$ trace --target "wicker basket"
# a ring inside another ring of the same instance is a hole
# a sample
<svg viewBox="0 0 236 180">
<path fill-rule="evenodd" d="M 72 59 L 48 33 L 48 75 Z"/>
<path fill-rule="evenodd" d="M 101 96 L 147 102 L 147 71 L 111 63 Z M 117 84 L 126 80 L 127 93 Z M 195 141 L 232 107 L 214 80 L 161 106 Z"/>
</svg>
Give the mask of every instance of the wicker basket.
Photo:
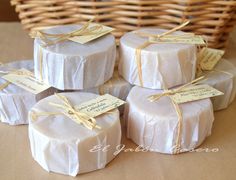
<svg viewBox="0 0 236 180">
<path fill-rule="evenodd" d="M 236 0 L 11 0 L 11 3 L 16 6 L 16 11 L 19 12 L 19 17 L 24 28 L 28 30 L 46 26 L 51 26 L 65 24 L 74 24 L 86 21 L 92 18 L 97 22 L 114 27 L 118 30 L 113 33 L 118 39 L 123 33 L 140 28 L 140 27 L 155 26 L 168 29 L 172 28 L 181 23 L 188 18 L 192 23 L 186 27 L 184 31 L 188 31 L 203 35 L 207 38 L 210 47 L 219 48 L 225 48 L 228 36 L 233 27 L 236 22 Z"/>
</svg>

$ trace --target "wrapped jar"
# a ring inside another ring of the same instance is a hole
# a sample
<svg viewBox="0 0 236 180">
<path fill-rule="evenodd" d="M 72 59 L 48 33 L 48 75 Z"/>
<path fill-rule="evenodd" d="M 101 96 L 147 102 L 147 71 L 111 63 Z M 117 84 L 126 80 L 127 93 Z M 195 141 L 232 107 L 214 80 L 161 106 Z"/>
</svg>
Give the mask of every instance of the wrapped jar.
<svg viewBox="0 0 236 180">
<path fill-rule="evenodd" d="M 224 93 L 224 95 L 220 96 L 213 97 L 211 98 L 214 110 L 221 110 L 227 108 L 234 99 L 235 98 L 236 90 L 236 69 L 234 65 L 228 61 L 224 59 L 221 59 L 216 66 L 211 72 L 207 72 L 205 76 L 206 80 L 202 83 L 207 84 Z"/>
<path fill-rule="evenodd" d="M 43 80 L 52 86 L 56 88 L 61 90 L 72 89 L 85 89 L 89 88 L 96 87 L 103 84 L 107 81 L 112 77 L 116 56 L 116 49 L 115 38 L 110 34 L 104 36 L 92 41 L 85 44 L 81 44 L 68 40 L 51 45 L 45 46 L 43 41 L 39 38 L 36 38 L 34 44 L 34 48 L 35 76 L 39 79 Z M 45 30 L 46 33 L 53 34 L 59 34 L 68 33 L 81 28 L 81 25 L 69 25 L 67 26 L 61 26 Z"/>
<path fill-rule="evenodd" d="M 46 115 L 47 113 L 56 112 L 59 110 L 54 106 L 52 106 L 48 103 L 61 103 L 57 97 L 53 95 L 38 102 L 31 110 L 29 114 L 29 134 L 31 150 L 33 158 L 46 170 L 50 172 L 54 172 L 74 176 L 78 174 L 84 173 L 104 168 L 115 156 L 116 147 L 120 144 L 121 138 L 121 131 L 119 113 L 117 109 L 115 109 L 109 112 L 96 117 L 96 121 L 100 129 L 89 129 L 82 125 L 75 122 L 63 113 L 55 115 Z M 71 93 L 61 93 L 59 94 L 65 96 L 73 107 L 78 106 L 82 103 L 96 98 L 98 95 L 80 92 L 75 92 Z M 100 147 L 98 151 L 94 150 L 96 147 Z M 45 115 L 39 116 L 36 115 L 41 113 Z M 106 150 L 102 149 L 107 146 Z"/>
<path fill-rule="evenodd" d="M 162 43 L 149 43 L 149 39 L 138 34 L 139 33 L 143 33 L 160 34 L 166 31 L 165 30 L 159 29 L 154 29 L 146 28 L 140 30 L 127 33 L 121 38 L 120 43 L 120 50 L 119 73 L 124 79 L 132 84 L 140 86 L 147 88 L 156 89 L 160 89 L 169 88 L 189 82 L 195 78 L 196 64 L 196 49 L 195 45 L 187 44 L 182 44 L 178 43 L 174 44 Z M 177 32 L 173 34 L 181 34 L 181 32 Z"/>
<path fill-rule="evenodd" d="M 102 95 L 105 94 L 111 94 L 111 95 L 123 100 L 127 100 L 126 99 L 132 87 L 132 85 L 126 81 L 121 77 L 119 75 L 117 71 L 115 71 L 113 75 L 112 79 L 111 79 L 104 84 L 98 87 L 86 90 L 84 91 L 89 92 Z"/>
<path fill-rule="evenodd" d="M 210 99 L 206 99 L 189 102 L 178 105 L 181 113 L 181 117 L 179 117 L 178 113 L 170 98 L 166 96 L 161 98 L 157 101 L 153 102 L 148 101 L 148 97 L 152 95 L 162 93 L 162 90 L 152 90 L 135 86 L 131 91 L 127 98 L 127 103 L 125 107 L 124 118 L 126 120 L 127 136 L 138 145 L 150 151 L 171 154 L 190 151 L 199 146 L 204 141 L 206 137 L 210 135 L 214 118 L 212 106 Z M 177 147 L 179 151 L 175 151 Z"/>
<path fill-rule="evenodd" d="M 132 87 L 132 85 L 126 81 L 121 77 L 119 76 L 118 71 L 115 71 L 113 75 L 113 78 L 108 81 L 103 85 L 99 86 L 99 87 L 86 90 L 85 91 L 87 92 L 91 92 L 97 94 L 103 95 L 104 94 L 111 94 L 111 95 L 116 97 L 125 101 Z M 124 109 L 124 105 L 121 106 L 117 108 L 119 109 L 121 116 L 123 113 Z"/>
<path fill-rule="evenodd" d="M 28 112 L 35 103 L 40 100 L 54 93 L 56 90 L 53 88 L 48 89 L 36 95 L 21 88 L 11 83 L 7 84 L 9 83 L 4 79 L 0 78 L 0 83 L 2 87 L 0 93 L 0 121 L 12 125 L 28 124 Z M 33 62 L 32 60 L 29 60 L 25 61 L 19 61 L 13 62 L 0 66 L 0 72 L 1 76 L 2 76 L 9 73 L 9 72 L 24 68 L 28 70 L 33 71 Z M 6 85 L 5 87 L 3 86 Z"/>
</svg>

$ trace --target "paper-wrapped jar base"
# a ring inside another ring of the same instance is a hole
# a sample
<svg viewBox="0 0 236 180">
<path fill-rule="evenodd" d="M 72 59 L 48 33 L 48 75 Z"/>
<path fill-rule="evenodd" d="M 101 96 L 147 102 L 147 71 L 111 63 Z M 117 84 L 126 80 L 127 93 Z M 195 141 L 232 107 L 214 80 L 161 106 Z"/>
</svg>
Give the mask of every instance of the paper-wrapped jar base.
<svg viewBox="0 0 236 180">
<path fill-rule="evenodd" d="M 104 168 L 115 156 L 116 147 L 120 144 L 121 136 L 121 130 L 118 110 L 116 109 L 96 118 L 97 124 L 102 128 L 90 130 L 83 126 L 74 122 L 74 121 L 63 115 L 49 116 L 39 116 L 34 122 L 29 115 L 30 122 L 29 125 L 29 132 L 30 144 L 33 158 L 46 170 L 67 175 L 75 176 L 78 174 L 92 171 Z M 58 109 L 49 105 L 49 102 L 60 103 L 55 95 L 46 98 L 38 102 L 32 109 L 30 113 L 35 112 L 57 112 Z M 72 93 L 62 93 L 70 102 L 74 106 L 78 105 L 84 102 L 88 101 L 97 97 L 95 94 L 78 92 Z M 92 152 L 94 147 L 105 147 L 109 146 L 108 150 L 106 151 L 99 150 L 99 151 Z"/>
<path fill-rule="evenodd" d="M 9 85 L 0 91 L 0 121 L 11 125 L 15 125 L 28 124 L 28 112 L 35 103 L 40 100 L 52 94 L 56 91 L 53 87 L 43 92 L 36 95 L 29 92 L 13 84 L 9 84 Z M 18 61 L 6 64 L 0 66 L 0 71 L 1 71 L 5 72 L 23 68 L 29 70 L 33 71 L 33 63 L 32 59 L 27 61 Z M 0 84 L 3 84 L 7 82 L 7 81 L 1 78 L 0 79 Z M 1 76 L 3 75 L 5 74 L 1 74 Z"/>
<path fill-rule="evenodd" d="M 46 82 L 56 88 L 61 90 L 74 89 L 85 89 L 89 88 L 96 87 L 103 84 L 111 78 L 113 73 L 115 63 L 116 55 L 116 51 L 115 38 L 110 34 L 92 41 L 82 45 L 78 43 L 70 41 L 66 41 L 58 43 L 54 45 L 44 47 L 40 39 L 35 39 L 34 48 L 35 71 L 35 75 L 38 79 L 42 78 Z M 82 27 L 79 25 L 70 25 L 68 26 L 61 26 L 54 28 L 46 30 L 48 34 L 49 33 L 54 34 L 70 32 L 77 29 Z"/>
<path fill-rule="evenodd" d="M 113 78 L 106 82 L 105 84 L 95 88 L 87 89 L 89 90 L 84 90 L 85 92 L 89 92 L 102 95 L 105 94 L 111 94 L 111 95 L 123 100 L 127 100 L 126 99 L 132 87 L 132 85 L 126 81 L 121 77 L 119 76 L 117 71 L 115 71 L 113 75 Z"/>
<path fill-rule="evenodd" d="M 127 134 L 128 138 L 132 139 L 135 143 L 151 151 L 163 153 L 172 154 L 176 146 L 176 142 L 178 129 L 178 122 L 179 122 L 177 114 L 169 97 L 163 97 L 155 102 L 151 102 L 147 99 L 150 95 L 157 94 L 162 92 L 162 90 L 153 90 L 141 88 L 136 86 L 131 91 L 127 98 L 127 103 L 125 107 L 124 117 L 126 121 L 127 130 Z M 180 144 L 180 152 L 184 152 L 189 151 L 199 146 L 203 142 L 205 138 L 211 134 L 211 130 L 214 119 L 213 113 L 212 106 L 210 99 L 206 99 L 202 100 L 180 104 L 179 105 L 182 112 L 183 119 L 182 123 L 180 136 L 181 140 L 179 146 Z"/>
<path fill-rule="evenodd" d="M 207 84 L 215 88 L 224 93 L 224 95 L 220 96 L 213 97 L 211 98 L 214 110 L 221 110 L 227 108 L 234 99 L 235 98 L 236 90 L 236 69 L 234 65 L 228 61 L 224 59 L 223 59 L 219 61 L 220 62 L 216 65 L 215 69 L 206 75 L 206 79 L 203 84 Z"/>
<path fill-rule="evenodd" d="M 172 44 L 158 43 L 149 45 L 146 47 L 141 49 L 141 58 L 140 67 L 137 58 L 136 49 L 141 45 L 149 40 L 136 34 L 136 32 L 141 32 L 159 34 L 164 32 L 166 30 L 156 29 L 150 29 L 146 28 L 138 31 L 126 33 L 120 40 L 120 50 L 119 73 L 124 79 L 132 84 L 140 86 L 140 78 L 143 82 L 143 87 L 147 88 L 156 89 L 161 89 L 168 88 L 183 84 L 189 82 L 195 78 L 196 62 L 196 49 L 194 45 L 184 44 Z"/>
</svg>

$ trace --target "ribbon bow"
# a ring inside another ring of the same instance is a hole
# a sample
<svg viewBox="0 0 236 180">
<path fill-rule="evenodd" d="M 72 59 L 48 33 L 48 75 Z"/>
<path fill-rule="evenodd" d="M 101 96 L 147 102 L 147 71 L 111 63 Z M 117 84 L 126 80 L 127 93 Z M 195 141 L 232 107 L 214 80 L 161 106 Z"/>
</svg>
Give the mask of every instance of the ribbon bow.
<svg viewBox="0 0 236 180">
<path fill-rule="evenodd" d="M 170 96 L 176 94 L 180 92 L 191 85 L 195 85 L 198 82 L 204 79 L 206 77 L 202 76 L 190 82 L 179 87 L 175 89 L 169 90 L 168 89 L 163 91 L 164 92 L 160 94 L 156 94 L 149 97 L 148 99 L 152 102 L 159 100 L 161 97 L 166 96 Z"/>
<path fill-rule="evenodd" d="M 174 100 L 171 96 L 180 92 L 186 88 L 191 85 L 196 85 L 196 83 L 204 79 L 204 76 L 202 76 L 188 83 L 177 88 L 172 90 L 167 90 L 169 89 L 164 90 L 163 93 L 152 95 L 148 97 L 148 100 L 152 102 L 158 101 L 160 98 L 166 96 L 170 98 L 173 105 L 177 114 L 178 118 L 178 127 L 177 136 L 173 152 L 175 154 L 179 154 L 181 151 L 181 138 L 182 128 L 183 118 L 181 110 L 179 106 Z"/>
<path fill-rule="evenodd" d="M 187 40 L 191 38 L 196 37 L 193 33 L 186 33 L 178 35 L 169 35 L 181 29 L 190 23 L 190 21 L 185 21 L 185 22 L 176 27 L 161 34 L 155 34 L 140 32 L 135 32 L 135 34 L 139 35 L 139 36 L 148 38 L 148 41 L 145 42 L 136 48 L 135 53 L 136 58 L 136 62 L 138 69 L 138 73 L 140 85 L 141 86 L 143 87 L 142 71 L 141 56 L 141 50 L 147 47 L 152 44 L 161 43 L 169 43 L 168 39 L 172 39 L 174 38 L 176 40 L 180 39 L 184 40 L 183 39 Z M 190 43 L 191 45 L 191 41 L 187 41 L 184 43 Z"/>
<path fill-rule="evenodd" d="M 92 117 L 85 113 L 81 112 L 73 107 L 67 98 L 65 96 L 55 93 L 56 97 L 63 103 L 57 103 L 49 102 L 50 105 L 56 107 L 63 110 L 61 112 L 32 112 L 31 114 L 31 118 L 34 120 L 36 120 L 38 116 L 54 115 L 58 115 L 63 114 L 68 117 L 72 120 L 79 124 L 81 124 L 85 126 L 87 128 L 91 130 L 95 128 L 100 129 L 102 128 L 96 124 L 96 119 Z"/>
<path fill-rule="evenodd" d="M 190 23 L 190 21 L 185 21 L 185 22 L 176 27 L 161 34 L 143 33 L 145 32 L 135 32 L 135 34 L 137 34 L 142 37 L 147 37 L 150 39 L 148 40 L 155 39 L 159 39 L 164 38 L 169 36 L 166 36 L 181 29 Z M 187 35 L 191 35 L 191 36 L 195 34 L 192 33 L 184 33 L 186 34 L 178 35 L 175 37 L 179 37 Z M 173 37 L 173 35 L 172 35 L 168 37 Z"/>
<path fill-rule="evenodd" d="M 43 42 L 45 44 L 41 45 L 45 47 L 47 46 L 54 45 L 60 42 L 63 42 L 70 39 L 71 38 L 80 36 L 96 35 L 100 33 L 103 29 L 103 26 L 101 25 L 97 25 L 90 27 L 89 27 L 91 22 L 94 20 L 92 18 L 91 20 L 87 22 L 79 29 L 68 33 L 58 34 L 52 34 L 46 33 L 42 31 L 32 31 L 30 34 L 32 38 L 40 38 Z M 39 79 L 42 80 L 43 80 L 43 55 L 42 48 L 40 45 L 38 54 L 39 68 Z"/>
<path fill-rule="evenodd" d="M 71 38 L 77 36 L 82 36 L 95 35 L 99 33 L 100 33 L 103 28 L 103 26 L 101 25 L 97 25 L 90 27 L 89 28 L 90 23 L 94 20 L 89 20 L 91 21 L 86 22 L 80 29 L 72 31 L 72 32 L 60 34 L 52 34 L 46 33 L 42 31 L 32 31 L 30 34 L 32 38 L 36 38 L 37 37 L 41 39 L 44 43 L 44 46 L 48 46 L 56 44 L 60 42 L 63 42 L 70 39 Z"/>
</svg>

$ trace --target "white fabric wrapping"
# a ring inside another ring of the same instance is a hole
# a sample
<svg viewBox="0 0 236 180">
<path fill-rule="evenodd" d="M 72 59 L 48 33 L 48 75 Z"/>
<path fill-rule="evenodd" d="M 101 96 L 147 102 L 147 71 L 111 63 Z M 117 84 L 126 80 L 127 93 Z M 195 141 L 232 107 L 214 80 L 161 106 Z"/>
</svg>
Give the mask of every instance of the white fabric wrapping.
<svg viewBox="0 0 236 180">
<path fill-rule="evenodd" d="M 136 86 L 130 92 L 127 98 L 127 103 L 125 107 L 124 118 L 126 120 L 127 132 L 127 137 L 133 140 L 137 144 L 150 150 L 151 151 L 172 154 L 174 149 L 177 136 L 178 124 L 178 117 L 169 97 L 163 97 L 155 102 L 151 102 L 146 98 L 151 95 L 163 92 L 160 90 L 154 90 L 141 88 Z M 182 132 L 180 136 L 181 138 L 181 152 L 189 151 L 199 146 L 203 142 L 205 138 L 211 134 L 211 130 L 214 119 L 213 111 L 212 106 L 210 99 L 203 99 L 205 100 L 193 101 L 195 102 L 184 103 L 179 105 L 181 109 L 183 117 Z"/>
<path fill-rule="evenodd" d="M 111 95 L 121 99 L 125 101 L 132 87 L 132 85 L 126 81 L 121 77 L 119 76 L 117 71 L 115 71 L 113 75 L 112 79 L 111 79 L 105 83 L 105 84 L 95 88 L 87 89 L 89 90 L 84 90 L 85 92 L 89 92 L 102 95 L 105 94 L 111 94 Z"/>
<path fill-rule="evenodd" d="M 58 43 L 54 45 L 43 47 L 41 44 L 41 40 L 37 38 L 35 39 L 34 48 L 35 72 L 35 76 L 40 79 L 40 59 L 42 59 L 42 79 L 47 82 L 54 87 L 62 90 L 71 89 L 84 89 L 98 86 L 102 84 L 111 78 L 113 73 L 115 63 L 116 55 L 116 49 L 115 38 L 110 34 L 85 44 L 84 45 L 70 41 L 66 41 Z M 68 26 L 60 26 L 55 28 L 49 29 L 46 32 L 54 34 L 63 33 L 67 33 L 80 28 L 80 25 L 72 25 Z M 42 58 L 40 58 L 40 48 L 42 48 Z"/>
<path fill-rule="evenodd" d="M 219 61 L 214 70 L 206 75 L 207 80 L 203 81 L 205 85 L 206 84 L 207 84 L 215 88 L 224 93 L 224 95 L 211 98 L 214 110 L 221 110 L 227 108 L 232 101 L 234 100 L 236 92 L 236 68 L 233 64 L 228 61 L 224 59 L 223 59 Z"/>
<path fill-rule="evenodd" d="M 141 50 L 141 56 L 143 87 L 154 89 L 161 89 L 168 88 L 183 84 L 189 82 L 195 78 L 196 62 L 196 49 L 195 45 L 181 44 L 164 44 L 159 43 L 155 44 L 152 44 Z M 140 86 L 138 71 L 135 52 L 137 47 L 141 45 L 148 40 L 147 38 L 141 37 L 133 32 L 129 32 L 122 37 L 120 41 L 120 53 L 119 72 L 122 77 L 126 80 L 132 84 Z M 159 34 L 165 31 L 160 29 L 147 29 L 138 30 L 141 32 L 146 32 L 155 34 Z"/>
<path fill-rule="evenodd" d="M 12 125 L 28 124 L 28 112 L 35 103 L 41 99 L 50 95 L 54 93 L 56 89 L 52 88 L 51 88 L 43 92 L 36 95 L 29 92 L 13 84 L 9 84 L 7 87 L 0 91 L 0 121 Z M 0 71 L 9 71 L 23 68 L 26 69 L 33 71 L 33 60 L 29 60 L 25 61 L 18 61 L 6 64 L 0 66 Z M 0 79 L 0 84 L 3 84 L 7 82 L 7 81 L 1 78 Z M 5 74 L 0 74 L 0 76 L 4 75 Z"/>
<path fill-rule="evenodd" d="M 126 81 L 121 77 L 119 76 L 118 71 L 115 71 L 113 75 L 113 78 L 111 79 L 103 85 L 100 86 L 96 88 L 92 88 L 87 90 L 85 90 L 85 92 L 89 92 L 102 95 L 105 94 L 111 94 L 111 95 L 116 97 L 125 101 L 132 87 L 132 85 Z M 124 105 L 118 107 L 120 114 L 123 114 L 124 109 Z"/>
<path fill-rule="evenodd" d="M 96 118 L 98 124 L 101 128 L 100 130 L 96 129 L 90 130 L 85 127 L 74 122 L 74 121 L 63 115 L 49 116 L 43 116 L 39 117 L 34 122 L 29 115 L 29 134 L 31 150 L 33 158 L 46 170 L 67 175 L 75 176 L 78 174 L 92 171 L 102 168 L 115 157 L 114 153 L 121 140 L 121 130 L 119 118 L 119 113 L 117 109 L 115 109 Z M 97 97 L 97 95 L 89 93 L 73 92 L 75 93 L 60 93 L 65 96 L 66 96 L 72 105 L 78 105 L 83 102 L 88 101 Z M 60 103 L 60 101 L 54 95 L 39 101 L 32 109 L 32 111 L 53 112 L 58 112 L 58 109 L 48 104 L 50 102 Z M 109 144 L 108 151 L 89 152 L 93 147 L 98 145 L 104 147 Z"/>
</svg>

